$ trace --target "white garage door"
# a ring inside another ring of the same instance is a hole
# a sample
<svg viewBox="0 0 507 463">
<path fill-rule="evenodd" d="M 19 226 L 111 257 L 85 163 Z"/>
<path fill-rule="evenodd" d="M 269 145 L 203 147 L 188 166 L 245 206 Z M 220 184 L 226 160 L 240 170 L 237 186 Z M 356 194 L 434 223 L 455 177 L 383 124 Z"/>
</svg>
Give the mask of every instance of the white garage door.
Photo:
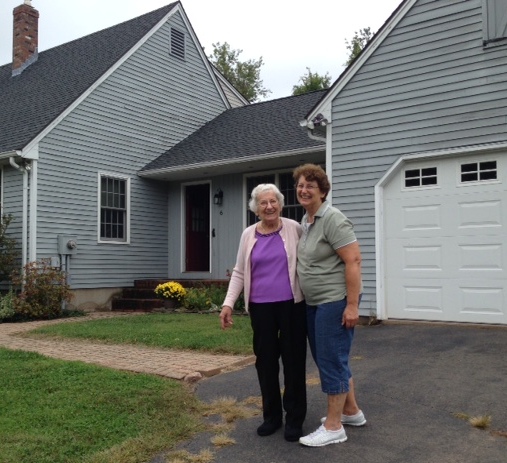
<svg viewBox="0 0 507 463">
<path fill-rule="evenodd" d="M 384 189 L 384 264 L 385 310 L 388 318 L 501 324 L 507 324 L 507 153 L 493 155 L 465 156 L 407 163 Z"/>
</svg>

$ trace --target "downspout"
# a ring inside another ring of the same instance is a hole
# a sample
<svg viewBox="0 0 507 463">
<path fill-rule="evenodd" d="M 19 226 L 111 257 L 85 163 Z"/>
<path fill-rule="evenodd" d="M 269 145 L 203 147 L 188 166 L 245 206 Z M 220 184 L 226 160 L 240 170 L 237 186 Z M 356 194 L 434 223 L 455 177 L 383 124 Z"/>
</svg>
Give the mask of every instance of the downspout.
<svg viewBox="0 0 507 463">
<path fill-rule="evenodd" d="M 30 181 L 30 195 L 29 226 L 29 253 L 28 262 L 35 262 L 37 259 L 37 234 L 36 230 L 37 216 L 37 197 L 38 187 L 37 183 L 38 175 L 38 162 L 36 159 L 32 159 L 30 164 L 31 168 Z"/>
<path fill-rule="evenodd" d="M 14 157 L 10 157 L 9 162 L 12 167 L 22 172 L 23 176 L 22 206 L 22 268 L 24 269 L 27 262 L 27 249 L 28 227 L 28 171 L 14 161 Z"/>
</svg>

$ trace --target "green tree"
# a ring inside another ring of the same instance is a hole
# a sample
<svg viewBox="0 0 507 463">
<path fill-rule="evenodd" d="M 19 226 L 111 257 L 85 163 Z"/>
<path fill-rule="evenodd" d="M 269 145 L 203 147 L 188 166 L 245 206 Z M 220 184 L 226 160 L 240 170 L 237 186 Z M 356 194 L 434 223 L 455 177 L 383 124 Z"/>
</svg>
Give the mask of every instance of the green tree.
<svg viewBox="0 0 507 463">
<path fill-rule="evenodd" d="M 350 42 L 345 38 L 346 47 L 349 51 L 349 55 L 345 65 L 346 66 L 350 65 L 355 58 L 361 53 L 363 49 L 369 41 L 373 36 L 370 28 L 368 27 L 355 32 L 354 36 Z"/>
<path fill-rule="evenodd" d="M 313 91 L 325 89 L 329 88 L 331 80 L 331 76 L 327 73 L 323 77 L 317 73 L 312 73 L 310 68 L 307 66 L 307 74 L 303 75 L 299 80 L 303 83 L 300 85 L 294 85 L 292 91 L 293 96 L 299 95 Z"/>
<path fill-rule="evenodd" d="M 213 53 L 208 57 L 215 66 L 227 79 L 248 101 L 253 102 L 257 101 L 260 97 L 266 97 L 271 91 L 263 87 L 263 82 L 260 77 L 260 69 L 264 63 L 262 57 L 257 60 L 239 61 L 239 55 L 244 51 L 231 49 L 229 44 L 226 42 L 222 44 L 218 42 L 213 44 Z"/>
</svg>

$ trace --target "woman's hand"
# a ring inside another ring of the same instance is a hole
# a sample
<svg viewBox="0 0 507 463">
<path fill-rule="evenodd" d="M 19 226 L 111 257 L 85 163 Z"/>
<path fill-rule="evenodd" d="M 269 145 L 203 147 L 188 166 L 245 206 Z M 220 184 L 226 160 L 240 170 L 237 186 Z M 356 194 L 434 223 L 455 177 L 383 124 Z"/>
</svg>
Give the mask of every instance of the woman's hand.
<svg viewBox="0 0 507 463">
<path fill-rule="evenodd" d="M 229 306 L 223 306 L 220 315 L 221 325 L 221 329 L 224 330 L 228 328 L 232 327 L 233 323 L 232 314 L 232 308 Z"/>
<path fill-rule="evenodd" d="M 359 320 L 359 314 L 357 305 L 347 304 L 347 305 L 344 311 L 342 319 L 342 325 L 343 325 L 348 329 L 354 328 L 357 324 Z"/>
</svg>

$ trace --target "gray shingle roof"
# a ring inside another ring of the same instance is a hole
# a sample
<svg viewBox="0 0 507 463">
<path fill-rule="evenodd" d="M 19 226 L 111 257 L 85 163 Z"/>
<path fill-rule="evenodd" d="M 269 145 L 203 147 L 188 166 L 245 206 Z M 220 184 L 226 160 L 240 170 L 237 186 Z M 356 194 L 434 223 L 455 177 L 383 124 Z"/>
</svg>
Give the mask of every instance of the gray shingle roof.
<svg viewBox="0 0 507 463">
<path fill-rule="evenodd" d="M 167 14 L 178 3 L 176 2 L 134 19 L 40 53 L 37 61 L 18 76 L 11 77 L 12 70 L 11 63 L 0 67 L 0 153 L 15 150 L 21 150 L 66 109 L 123 56 Z"/>
<path fill-rule="evenodd" d="M 306 149 L 324 147 L 324 141 L 318 141 L 308 137 L 307 129 L 300 126 L 299 122 L 303 120 L 308 111 L 319 101 L 326 91 L 322 90 L 301 95 L 278 99 L 227 110 L 181 142 L 144 167 L 141 172 L 216 161 L 233 160 L 239 158 Z"/>
</svg>

